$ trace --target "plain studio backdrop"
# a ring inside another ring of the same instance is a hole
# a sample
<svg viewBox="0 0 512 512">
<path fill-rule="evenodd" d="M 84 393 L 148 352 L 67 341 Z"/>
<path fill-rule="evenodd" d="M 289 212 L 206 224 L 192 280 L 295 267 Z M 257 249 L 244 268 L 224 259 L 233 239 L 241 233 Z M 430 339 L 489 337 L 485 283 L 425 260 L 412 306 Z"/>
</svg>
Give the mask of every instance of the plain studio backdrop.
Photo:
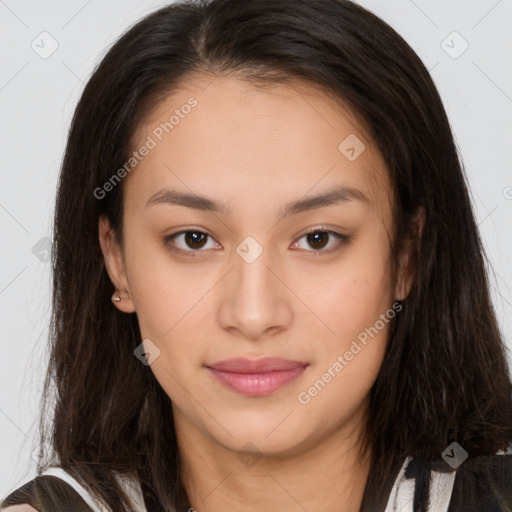
<svg viewBox="0 0 512 512">
<path fill-rule="evenodd" d="M 1 231 L 0 276 L 1 346 L 0 379 L 0 497 L 37 474 L 33 454 L 37 449 L 37 414 L 47 356 L 46 348 L 50 310 L 50 271 L 51 229 L 56 183 L 71 116 L 80 94 L 94 66 L 117 37 L 142 16 L 170 2 L 151 0 L 59 0 L 0 0 L 0 74 L 1 148 L 0 227 Z M 431 73 L 445 105 L 468 176 L 478 224 L 492 266 L 491 277 L 492 297 L 508 347 L 512 349 L 512 142 L 512 30 L 512 0 L 506 0 L 379 0 L 369 0 L 359 3 L 381 17 L 399 32 L 418 54 Z"/>
</svg>

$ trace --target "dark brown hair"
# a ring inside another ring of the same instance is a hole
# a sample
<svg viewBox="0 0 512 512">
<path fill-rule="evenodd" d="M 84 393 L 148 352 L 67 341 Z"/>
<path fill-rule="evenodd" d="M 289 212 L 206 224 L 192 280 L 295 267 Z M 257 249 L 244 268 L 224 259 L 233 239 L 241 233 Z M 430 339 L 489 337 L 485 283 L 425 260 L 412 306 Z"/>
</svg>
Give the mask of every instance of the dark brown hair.
<svg viewBox="0 0 512 512">
<path fill-rule="evenodd" d="M 378 148 L 386 163 L 394 194 L 393 254 L 396 259 L 410 232 L 410 220 L 419 207 L 425 208 L 426 220 L 420 243 L 417 237 L 414 254 L 415 280 L 401 312 L 393 321 L 387 352 L 371 393 L 364 443 L 365 453 L 372 453 L 372 463 L 361 510 L 373 510 L 385 490 L 383 478 L 407 455 L 425 463 L 420 476 L 427 484 L 414 500 L 416 512 L 426 508 L 429 467 L 454 440 L 472 456 L 489 455 L 508 448 L 512 441 L 512 386 L 504 346 L 489 294 L 484 252 L 468 193 L 468 187 L 444 107 L 428 71 L 408 44 L 383 20 L 348 0 L 199 0 L 174 3 L 155 12 L 135 24 L 110 48 L 87 83 L 74 115 L 58 184 L 54 229 L 53 276 L 53 313 L 51 327 L 51 353 L 41 419 L 41 440 L 52 444 L 59 464 L 84 481 L 116 512 L 128 507 L 111 471 L 138 476 L 166 510 L 188 510 L 187 496 L 180 482 L 178 454 L 170 400 L 149 369 L 133 355 L 141 340 L 136 314 L 122 314 L 111 305 L 113 287 L 106 272 L 98 238 L 98 216 L 107 215 L 118 237 L 122 241 L 123 181 L 100 200 L 92 193 L 129 159 L 135 130 L 149 107 L 195 74 L 238 77 L 253 85 L 304 81 L 320 88 L 347 104 Z M 54 415 L 49 433 L 44 420 L 55 384 Z M 41 453 L 41 468 L 52 459 Z"/>
</svg>

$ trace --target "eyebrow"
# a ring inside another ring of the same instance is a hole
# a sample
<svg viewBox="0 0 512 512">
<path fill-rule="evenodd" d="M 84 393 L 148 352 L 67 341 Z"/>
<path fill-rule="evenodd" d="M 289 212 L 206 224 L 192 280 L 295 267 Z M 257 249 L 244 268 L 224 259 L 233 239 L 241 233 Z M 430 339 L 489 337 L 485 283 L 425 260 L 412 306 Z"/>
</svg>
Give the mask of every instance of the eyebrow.
<svg viewBox="0 0 512 512">
<path fill-rule="evenodd" d="M 316 195 L 294 201 L 283 206 L 280 213 L 284 217 L 349 201 L 357 201 L 369 205 L 371 200 L 360 190 L 352 187 L 344 186 L 338 186 Z M 167 188 L 163 188 L 151 196 L 147 202 L 146 207 L 157 204 L 168 203 L 208 212 L 226 214 L 227 210 L 225 205 L 211 198 L 183 192 Z"/>
</svg>

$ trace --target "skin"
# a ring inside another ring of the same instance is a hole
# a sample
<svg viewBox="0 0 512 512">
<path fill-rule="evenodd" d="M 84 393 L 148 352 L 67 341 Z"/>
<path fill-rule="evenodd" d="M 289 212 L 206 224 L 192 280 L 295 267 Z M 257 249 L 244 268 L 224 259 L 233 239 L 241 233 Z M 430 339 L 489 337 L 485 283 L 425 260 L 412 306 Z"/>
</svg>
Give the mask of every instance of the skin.
<svg viewBox="0 0 512 512">
<path fill-rule="evenodd" d="M 99 237 L 109 277 L 123 299 L 114 306 L 126 313 L 137 313 L 142 339 L 149 339 L 161 351 L 149 368 L 172 401 L 184 483 L 192 505 L 199 512 L 274 510 L 333 512 L 359 510 L 371 461 L 358 458 L 359 438 L 368 404 L 368 394 L 381 366 L 389 336 L 388 322 L 308 404 L 299 403 L 298 395 L 312 386 L 361 333 L 410 291 L 409 244 L 402 255 L 400 274 L 393 279 L 389 238 L 392 231 L 391 188 L 381 156 L 348 109 L 312 86 L 295 82 L 293 87 L 281 85 L 259 90 L 236 78 L 196 76 L 185 81 L 180 89 L 159 103 L 139 125 L 134 137 L 134 148 L 140 147 L 155 128 L 193 95 L 199 103 L 124 179 L 124 244 L 118 243 L 106 218 L 99 219 Z M 239 356 L 255 359 L 271 355 L 310 363 L 299 377 L 266 397 L 248 397 L 221 385 L 204 365 Z M 285 217 L 279 215 L 282 205 L 340 185 L 355 187 L 366 195 L 369 203 L 351 200 Z M 169 203 L 145 205 L 150 197 L 164 187 L 209 197 L 225 204 L 226 213 L 214 213 Z M 352 162 L 337 147 L 349 134 L 356 134 L 367 148 Z M 248 264 L 235 250 L 248 235 L 254 238 L 264 250 L 254 262 Z M 318 227 L 352 236 L 351 244 L 343 244 L 325 234 L 316 247 L 304 235 Z M 165 243 L 165 237 L 185 230 L 206 232 L 209 236 L 191 247 L 183 236 Z M 339 246 L 332 255 L 320 252 Z"/>
</svg>

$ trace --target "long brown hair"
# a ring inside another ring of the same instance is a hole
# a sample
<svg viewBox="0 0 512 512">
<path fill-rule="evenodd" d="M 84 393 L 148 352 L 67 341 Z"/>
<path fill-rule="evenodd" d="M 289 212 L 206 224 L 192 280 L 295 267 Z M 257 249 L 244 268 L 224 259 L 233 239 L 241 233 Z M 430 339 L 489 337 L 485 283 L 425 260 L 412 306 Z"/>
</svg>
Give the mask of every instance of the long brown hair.
<svg viewBox="0 0 512 512">
<path fill-rule="evenodd" d="M 112 285 L 106 272 L 98 238 L 98 218 L 107 215 L 120 241 L 122 236 L 123 181 L 100 200 L 93 194 L 130 158 L 134 131 L 149 108 L 194 73 L 241 77 L 251 84 L 304 80 L 323 89 L 349 106 L 380 150 L 389 172 L 395 199 L 393 245 L 394 263 L 409 233 L 409 221 L 420 206 L 425 208 L 426 224 L 414 252 L 415 279 L 411 290 L 392 326 L 387 353 L 371 392 L 364 448 L 372 452 L 372 464 L 361 509 L 372 510 L 385 490 L 382 477 L 407 455 L 424 462 L 426 479 L 430 465 L 455 440 L 472 456 L 489 455 L 508 448 L 512 441 L 512 386 L 502 338 L 490 298 L 485 255 L 473 213 L 465 177 L 442 102 L 428 71 L 408 44 L 383 20 L 348 0 L 201 0 L 179 2 L 162 8 L 139 21 L 110 48 L 87 83 L 74 115 L 59 179 L 54 223 L 53 304 L 50 339 L 51 351 L 41 415 L 41 440 L 53 445 L 55 460 L 89 485 L 115 512 L 130 508 L 112 472 L 138 476 L 167 511 L 187 510 L 188 500 L 180 481 L 177 446 L 170 400 L 149 369 L 133 355 L 141 340 L 136 314 L 122 314 L 111 305 Z M 415 510 L 424 510 L 429 485 L 415 500 Z M 41 453 L 40 467 L 53 461 L 49 453 Z M 43 419 L 55 407 L 50 428 Z"/>
</svg>

